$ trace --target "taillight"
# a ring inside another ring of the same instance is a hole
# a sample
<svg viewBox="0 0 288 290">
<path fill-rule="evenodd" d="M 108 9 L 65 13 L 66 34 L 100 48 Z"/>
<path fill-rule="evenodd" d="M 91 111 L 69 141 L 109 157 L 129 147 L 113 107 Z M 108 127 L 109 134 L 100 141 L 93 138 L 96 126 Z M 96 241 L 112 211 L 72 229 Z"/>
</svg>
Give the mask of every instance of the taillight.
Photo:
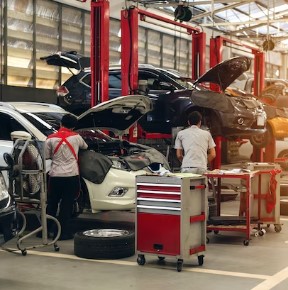
<svg viewBox="0 0 288 290">
<path fill-rule="evenodd" d="M 69 92 L 69 90 L 64 86 L 60 86 L 56 91 L 57 95 L 60 96 L 64 96 L 68 94 Z"/>
</svg>

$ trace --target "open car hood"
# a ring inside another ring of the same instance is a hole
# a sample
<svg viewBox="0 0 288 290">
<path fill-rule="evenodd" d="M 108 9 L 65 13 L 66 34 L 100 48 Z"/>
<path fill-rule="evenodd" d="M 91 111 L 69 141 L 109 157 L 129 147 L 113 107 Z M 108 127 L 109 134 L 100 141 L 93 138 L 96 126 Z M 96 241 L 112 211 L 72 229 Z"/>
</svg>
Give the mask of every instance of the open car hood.
<svg viewBox="0 0 288 290">
<path fill-rule="evenodd" d="M 82 70 L 85 68 L 90 67 L 90 57 L 86 57 L 79 54 L 75 51 L 71 51 L 67 52 L 58 52 L 54 54 L 48 56 L 42 57 L 39 59 L 46 61 L 47 65 L 52 65 L 64 67 L 72 69 Z"/>
<path fill-rule="evenodd" d="M 80 129 L 97 128 L 103 130 L 108 130 L 113 132 L 119 136 L 123 135 L 130 127 L 144 115 L 148 112 L 152 110 L 152 102 L 149 97 L 141 95 L 130 95 L 116 98 L 99 104 L 93 107 L 82 114 L 78 118 L 78 126 L 74 129 Z"/>
<path fill-rule="evenodd" d="M 241 75 L 250 68 L 251 60 L 247 57 L 241 56 L 239 57 L 235 57 L 224 61 L 218 64 L 212 68 L 195 81 L 195 84 L 205 82 L 213 83 L 219 85 L 223 93 L 227 87 L 232 83 Z"/>
</svg>

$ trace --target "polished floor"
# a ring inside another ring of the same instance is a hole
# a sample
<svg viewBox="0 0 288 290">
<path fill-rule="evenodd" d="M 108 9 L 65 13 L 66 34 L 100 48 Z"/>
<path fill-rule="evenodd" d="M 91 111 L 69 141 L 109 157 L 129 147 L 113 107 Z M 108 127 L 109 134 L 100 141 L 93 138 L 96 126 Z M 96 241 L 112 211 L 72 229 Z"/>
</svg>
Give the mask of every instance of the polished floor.
<svg viewBox="0 0 288 290">
<path fill-rule="evenodd" d="M 256 237 L 252 234 L 249 246 L 243 246 L 244 233 L 230 232 L 208 233 L 209 241 L 205 255 L 203 266 L 198 266 L 197 258 L 185 261 L 181 272 L 176 272 L 176 259 L 172 257 L 160 263 L 157 257 L 146 255 L 146 263 L 143 267 L 136 263 L 137 256 L 116 260 L 90 260 L 79 258 L 74 255 L 74 245 L 73 240 L 65 241 L 57 241 L 61 251 L 55 252 L 53 246 L 46 246 L 28 250 L 27 256 L 22 256 L 19 251 L 12 253 L 0 250 L 0 290 L 7 290 L 65 290 L 80 289 L 117 290 L 132 289 L 173 290 L 177 289 L 182 290 L 262 290 L 288 290 L 288 217 L 281 216 L 282 231 L 276 233 L 273 225 L 267 226 L 265 235 Z M 134 227 L 134 214 L 126 212 L 107 212 L 96 214 L 87 214 L 76 220 L 74 225 L 76 230 L 87 228 L 108 227 L 121 224 L 127 227 Z M 224 213 L 233 214 L 239 205 L 238 197 L 235 201 L 224 202 L 222 206 Z M 27 246 L 36 245 L 41 245 L 41 239 L 33 238 L 27 242 Z M 15 241 L 10 241 L 7 246 L 15 248 Z"/>
</svg>

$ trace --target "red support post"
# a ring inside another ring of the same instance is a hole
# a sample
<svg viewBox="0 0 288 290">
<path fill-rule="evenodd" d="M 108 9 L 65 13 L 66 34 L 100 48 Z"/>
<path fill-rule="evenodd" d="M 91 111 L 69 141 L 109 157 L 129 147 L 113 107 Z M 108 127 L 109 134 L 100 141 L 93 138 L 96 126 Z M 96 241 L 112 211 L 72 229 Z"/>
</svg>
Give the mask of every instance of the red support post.
<svg viewBox="0 0 288 290">
<path fill-rule="evenodd" d="M 254 57 L 254 94 L 255 96 L 259 96 L 264 87 L 265 66 L 265 56 L 263 52 L 255 51 L 253 51 Z"/>
<path fill-rule="evenodd" d="M 206 34 L 203 32 L 199 33 L 193 33 L 192 36 L 192 73 L 191 77 L 195 80 L 199 78 L 206 70 L 205 71 L 206 65 Z"/>
<path fill-rule="evenodd" d="M 109 0 L 98 0 L 96 1 L 91 1 L 91 107 L 92 107 L 101 102 L 107 101 L 109 98 L 109 21 L 110 23 Z"/>
<path fill-rule="evenodd" d="M 122 89 L 122 95 L 128 95 L 134 93 L 138 88 L 138 10 L 135 8 L 129 8 L 121 11 L 121 67 Z"/>
<path fill-rule="evenodd" d="M 222 55 L 224 43 L 223 37 L 218 36 L 218 37 L 210 39 L 210 68 L 214 67 L 216 65 L 222 61 Z M 219 92 L 220 91 L 220 87 L 218 85 L 214 84 L 210 84 L 210 89 L 217 92 L 217 91 Z"/>
<path fill-rule="evenodd" d="M 216 149 L 216 156 L 214 160 L 212 162 L 212 166 L 213 168 L 211 169 L 220 169 L 221 167 L 221 162 L 222 146 L 222 137 L 220 136 L 216 136 L 215 138 L 214 136 L 214 140 L 216 145 L 215 151 Z"/>
<path fill-rule="evenodd" d="M 265 64 L 265 57 L 263 52 L 260 52 L 256 50 L 252 50 L 252 51 L 254 55 L 254 76 L 253 93 L 255 96 L 259 96 L 264 87 Z M 253 147 L 252 161 L 262 162 L 265 158 L 266 161 L 274 162 L 275 148 L 275 140 L 271 140 L 270 144 L 267 147 L 264 155 L 263 148 L 259 148 Z M 271 157 L 273 154 L 273 158 Z"/>
</svg>

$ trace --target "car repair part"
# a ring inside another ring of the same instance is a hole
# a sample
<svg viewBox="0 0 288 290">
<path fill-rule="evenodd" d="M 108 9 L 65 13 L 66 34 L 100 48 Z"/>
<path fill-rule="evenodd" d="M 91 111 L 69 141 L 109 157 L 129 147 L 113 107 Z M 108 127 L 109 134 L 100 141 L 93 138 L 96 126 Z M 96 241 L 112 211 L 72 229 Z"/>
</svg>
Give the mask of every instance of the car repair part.
<svg viewBox="0 0 288 290">
<path fill-rule="evenodd" d="M 127 257 L 131 256 L 135 254 L 135 234 L 132 230 L 114 229 L 93 229 L 82 232 L 77 232 L 74 237 L 74 254 L 79 257 L 83 258 L 92 259 L 118 259 Z"/>
</svg>

